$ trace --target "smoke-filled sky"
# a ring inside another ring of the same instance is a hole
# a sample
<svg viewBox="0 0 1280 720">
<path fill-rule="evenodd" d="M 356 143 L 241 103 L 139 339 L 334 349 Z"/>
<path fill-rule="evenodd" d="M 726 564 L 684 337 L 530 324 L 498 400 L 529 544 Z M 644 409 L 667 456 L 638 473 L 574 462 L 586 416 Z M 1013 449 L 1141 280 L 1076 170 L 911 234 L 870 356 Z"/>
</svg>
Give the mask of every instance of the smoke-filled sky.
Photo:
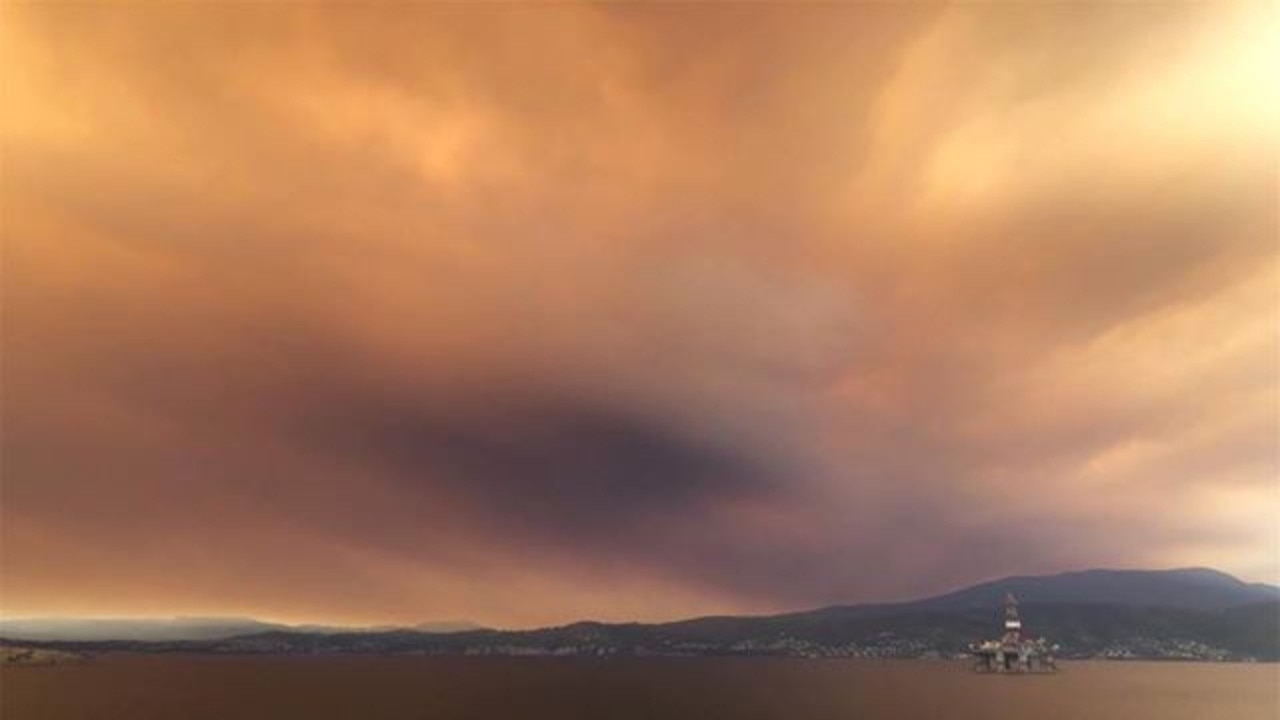
<svg viewBox="0 0 1280 720">
<path fill-rule="evenodd" d="M 1280 339 L 1275 5 L 1268 4 L 758 5 L 92 6 L 3 6 L 3 612 L 13 615 L 246 614 L 278 619 L 382 623 L 454 618 L 518 627 L 580 619 L 655 619 L 907 598 L 1005 574 L 1111 567 L 1213 566 L 1252 580 L 1280 580 Z"/>
</svg>

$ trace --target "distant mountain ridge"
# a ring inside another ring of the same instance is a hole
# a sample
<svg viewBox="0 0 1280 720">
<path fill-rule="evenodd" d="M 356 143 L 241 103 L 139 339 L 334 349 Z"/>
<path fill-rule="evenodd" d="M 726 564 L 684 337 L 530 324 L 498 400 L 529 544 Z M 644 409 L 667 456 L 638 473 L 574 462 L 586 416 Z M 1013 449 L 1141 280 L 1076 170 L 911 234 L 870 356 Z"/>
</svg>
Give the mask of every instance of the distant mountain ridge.
<svg viewBox="0 0 1280 720">
<path fill-rule="evenodd" d="M 157 641 L 218 639 L 254 633 L 289 629 L 287 625 L 265 622 L 250 618 L 224 617 L 175 617 L 171 618 L 0 618 L 0 636 L 29 640 L 126 640 Z"/>
<path fill-rule="evenodd" d="M 171 618 L 0 618 L 0 637 L 15 640 L 40 641 L 133 641 L 156 642 L 214 640 L 271 632 L 319 634 L 323 635 L 358 632 L 384 632 L 406 630 L 437 634 L 482 630 L 483 626 L 467 621 L 448 621 L 420 623 L 411 627 L 388 625 L 369 627 L 355 627 L 311 624 L 293 625 L 236 617 L 175 617 Z"/>
<path fill-rule="evenodd" d="M 770 616 L 712 616 L 658 624 L 581 622 L 520 632 L 459 627 L 456 632 L 427 632 L 414 628 L 312 629 L 258 623 L 253 631 L 230 636 L 162 640 L 139 638 L 112 641 L 86 636 L 71 640 L 18 635 L 13 626 L 0 620 L 0 638 L 42 643 L 45 647 L 83 651 L 122 650 L 151 652 L 280 653 L 391 653 L 537 655 L 791 655 L 811 657 L 946 657 L 963 654 L 971 643 L 998 635 L 1001 600 L 1010 592 L 1019 598 L 1026 633 L 1059 643 L 1064 657 L 1143 658 L 1280 661 L 1280 587 L 1246 582 L 1204 567 L 1160 571 L 1128 570 L 1090 570 L 1042 576 L 1015 576 L 987 582 L 945 594 L 908 602 L 838 606 Z"/>
<path fill-rule="evenodd" d="M 999 603 L 1007 593 L 1012 593 L 1023 603 L 1084 603 L 1117 605 L 1135 607 L 1151 606 L 1187 608 L 1202 610 L 1221 610 L 1254 603 L 1280 600 L 1280 587 L 1258 583 L 1247 583 L 1225 573 L 1207 568 L 1184 568 L 1163 571 L 1097 569 L 1042 576 L 1014 576 L 984 583 L 946 594 L 918 601 L 914 605 L 933 608 L 966 608 L 989 607 Z"/>
</svg>

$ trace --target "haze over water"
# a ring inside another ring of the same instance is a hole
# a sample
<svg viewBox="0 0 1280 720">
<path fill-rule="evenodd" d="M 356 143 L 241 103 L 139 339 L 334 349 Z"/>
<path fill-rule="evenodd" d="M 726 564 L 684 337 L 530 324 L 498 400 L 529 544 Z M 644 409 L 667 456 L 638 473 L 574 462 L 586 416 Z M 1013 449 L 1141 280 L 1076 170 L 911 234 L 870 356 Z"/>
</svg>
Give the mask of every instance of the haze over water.
<svg viewBox="0 0 1280 720">
<path fill-rule="evenodd" d="M 971 674 L 963 662 L 868 662 L 709 658 L 550 659 L 387 657 L 170 657 L 115 655 L 79 665 L 3 668 L 0 716 L 9 719 L 56 720 L 278 719 L 335 720 L 518 718 L 525 720 L 709 718 L 814 720 L 864 718 L 943 718 L 959 720 L 1019 717 L 1041 720 L 1272 720 L 1279 700 L 1280 670 L 1276 665 L 1207 665 L 1195 663 L 1066 663 L 1061 673 L 1050 676 L 988 676 Z"/>
</svg>

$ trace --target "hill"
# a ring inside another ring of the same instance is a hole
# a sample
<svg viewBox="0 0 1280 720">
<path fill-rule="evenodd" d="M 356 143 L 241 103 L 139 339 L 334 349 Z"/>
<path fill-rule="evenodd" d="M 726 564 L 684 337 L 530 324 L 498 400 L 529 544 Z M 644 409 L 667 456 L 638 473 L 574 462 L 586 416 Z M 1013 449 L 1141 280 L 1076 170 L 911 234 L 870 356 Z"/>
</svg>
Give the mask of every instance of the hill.
<svg viewBox="0 0 1280 720">
<path fill-rule="evenodd" d="M 940 609 L 989 608 L 1000 603 L 1006 593 L 1013 593 L 1022 603 L 1078 603 L 1126 606 L 1153 606 L 1187 608 L 1201 610 L 1222 610 L 1243 605 L 1280 600 L 1280 588 L 1262 584 L 1248 584 L 1226 573 L 1204 568 L 1189 568 L 1161 571 L 1139 570 L 1091 570 L 1044 576 L 1028 576 L 1010 577 L 977 585 L 944 595 L 919 601 L 917 606 Z"/>
</svg>

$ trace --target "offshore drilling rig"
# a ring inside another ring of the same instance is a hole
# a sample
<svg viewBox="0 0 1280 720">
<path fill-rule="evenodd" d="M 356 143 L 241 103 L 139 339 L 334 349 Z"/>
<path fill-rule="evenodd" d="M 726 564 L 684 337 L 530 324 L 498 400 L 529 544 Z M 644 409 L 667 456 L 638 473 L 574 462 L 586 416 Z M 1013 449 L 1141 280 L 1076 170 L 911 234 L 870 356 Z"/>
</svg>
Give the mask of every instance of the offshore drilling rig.
<svg viewBox="0 0 1280 720">
<path fill-rule="evenodd" d="M 1057 669 L 1052 653 L 1056 646 L 1050 647 L 1044 638 L 1035 639 L 1023 637 L 1021 620 L 1019 616 L 1018 602 L 1010 592 L 1005 598 L 1004 611 L 1003 634 L 999 640 L 985 641 L 971 648 L 975 660 L 974 671 L 985 673 L 1055 673 Z"/>
</svg>

